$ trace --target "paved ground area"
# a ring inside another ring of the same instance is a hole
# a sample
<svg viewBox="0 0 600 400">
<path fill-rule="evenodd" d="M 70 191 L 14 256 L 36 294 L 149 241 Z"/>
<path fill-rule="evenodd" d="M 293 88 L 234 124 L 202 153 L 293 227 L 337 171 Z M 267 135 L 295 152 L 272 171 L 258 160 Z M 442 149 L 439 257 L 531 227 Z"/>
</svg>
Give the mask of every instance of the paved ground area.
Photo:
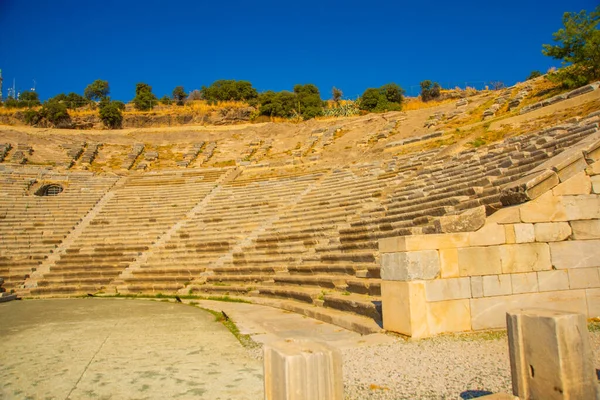
<svg viewBox="0 0 600 400">
<path fill-rule="evenodd" d="M 259 399 L 263 397 L 262 362 L 250 357 L 233 335 L 209 313 L 200 309 L 180 304 L 119 299 L 57 299 L 18 301 L 0 304 L 0 398 L 5 399 L 232 399 Z"/>
</svg>

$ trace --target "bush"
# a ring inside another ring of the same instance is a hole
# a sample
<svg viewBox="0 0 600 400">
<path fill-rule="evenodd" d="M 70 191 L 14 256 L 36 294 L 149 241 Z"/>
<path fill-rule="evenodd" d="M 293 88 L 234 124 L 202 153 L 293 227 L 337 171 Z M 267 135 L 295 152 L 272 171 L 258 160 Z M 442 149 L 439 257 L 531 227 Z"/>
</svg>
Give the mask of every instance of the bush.
<svg viewBox="0 0 600 400">
<path fill-rule="evenodd" d="M 342 97 L 343 93 L 341 90 L 335 87 L 333 87 L 332 90 L 332 99 L 335 103 L 335 104 L 339 106 L 339 103 Z"/>
<path fill-rule="evenodd" d="M 542 73 L 538 70 L 533 70 L 526 79 L 527 80 L 535 79 L 536 78 L 542 76 Z"/>
<path fill-rule="evenodd" d="M 8 97 L 4 103 L 4 107 L 9 108 L 18 108 L 19 106 L 19 104 L 17 100 L 11 97 Z"/>
<path fill-rule="evenodd" d="M 61 93 L 49 100 L 53 101 L 62 102 L 69 109 L 76 109 L 83 106 L 87 105 L 91 102 L 84 97 L 76 93 L 72 92 L 67 95 Z"/>
<path fill-rule="evenodd" d="M 361 97 L 359 108 L 362 110 L 373 112 L 400 111 L 402 106 L 404 90 L 397 84 L 392 83 L 390 84 L 386 84 L 379 88 L 367 88 Z"/>
<path fill-rule="evenodd" d="M 213 103 L 220 101 L 248 101 L 258 97 L 258 92 L 253 88 L 251 83 L 247 81 L 223 80 L 219 80 L 214 82 L 208 87 L 203 86 L 201 90 L 203 99 Z"/>
<path fill-rule="evenodd" d="M 99 80 L 95 80 L 94 82 L 86 87 L 84 91 L 84 97 L 89 100 L 94 100 L 99 101 L 108 96 L 109 92 L 110 93 L 108 81 Z"/>
<path fill-rule="evenodd" d="M 297 113 L 301 115 L 304 120 L 307 120 L 323 114 L 324 102 L 321 100 L 318 88 L 312 84 L 299 85 L 299 84 L 294 86 L 294 92 L 297 98 L 298 108 Z"/>
<path fill-rule="evenodd" d="M 125 106 L 123 102 L 117 101 L 112 101 L 108 101 L 103 103 L 100 108 L 99 114 L 104 126 L 110 129 L 116 129 L 121 128 L 123 119 L 122 112 Z"/>
<path fill-rule="evenodd" d="M 164 105 L 171 105 L 173 102 L 171 98 L 169 96 L 165 95 L 160 99 L 160 102 Z"/>
<path fill-rule="evenodd" d="M 177 105 L 180 106 L 184 105 L 184 102 L 187 96 L 187 94 L 184 89 L 183 86 L 176 86 L 172 93 L 173 98 L 176 102 Z"/>
<path fill-rule="evenodd" d="M 28 91 L 23 91 L 19 97 L 18 106 L 21 108 L 28 107 L 32 107 L 41 105 L 38 94 L 36 92 Z"/>
<path fill-rule="evenodd" d="M 437 82 L 433 83 L 429 80 L 425 80 L 420 83 L 421 91 L 421 100 L 426 102 L 439 97 L 441 93 L 441 86 Z"/>
<path fill-rule="evenodd" d="M 268 91 L 261 94 L 258 99 L 259 107 L 259 115 L 264 115 L 272 117 L 279 117 L 288 118 L 300 116 L 306 120 L 323 114 L 323 110 L 324 102 L 321 100 L 318 88 L 312 84 L 294 85 L 294 92 L 284 91 L 278 92 Z"/>
<path fill-rule="evenodd" d="M 68 113 L 66 105 L 57 101 L 50 100 L 45 102 L 39 111 L 31 110 L 27 110 L 24 114 L 25 122 L 31 125 L 35 125 L 43 121 L 45 121 L 57 127 L 69 127 L 71 120 L 69 113 Z"/>
<path fill-rule="evenodd" d="M 136 86 L 136 95 L 133 100 L 134 106 L 137 110 L 144 111 L 148 111 L 152 109 L 158 102 L 157 98 L 152 92 L 152 88 L 150 85 L 143 83 L 138 83 Z"/>
</svg>

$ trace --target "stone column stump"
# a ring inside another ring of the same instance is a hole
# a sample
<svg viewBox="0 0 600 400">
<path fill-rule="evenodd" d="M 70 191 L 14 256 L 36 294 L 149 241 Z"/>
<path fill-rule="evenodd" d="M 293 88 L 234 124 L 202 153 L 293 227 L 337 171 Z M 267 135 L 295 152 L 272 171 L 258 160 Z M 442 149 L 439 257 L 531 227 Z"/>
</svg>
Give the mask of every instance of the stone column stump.
<svg viewBox="0 0 600 400">
<path fill-rule="evenodd" d="M 264 345 L 264 367 L 265 399 L 270 400 L 343 400 L 342 358 L 341 353 L 337 349 L 323 343 L 305 340 L 288 339 L 286 340 Z"/>
</svg>

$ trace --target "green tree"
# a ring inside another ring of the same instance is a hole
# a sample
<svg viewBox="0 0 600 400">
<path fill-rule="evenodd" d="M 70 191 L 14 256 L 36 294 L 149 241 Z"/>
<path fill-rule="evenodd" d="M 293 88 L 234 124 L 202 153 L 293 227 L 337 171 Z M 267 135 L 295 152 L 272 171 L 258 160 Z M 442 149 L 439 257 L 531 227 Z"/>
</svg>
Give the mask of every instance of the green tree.
<svg viewBox="0 0 600 400">
<path fill-rule="evenodd" d="M 25 91 L 20 94 L 18 103 L 18 107 L 22 108 L 27 107 L 32 107 L 41 105 L 41 103 L 39 99 L 38 93 L 31 91 Z"/>
<path fill-rule="evenodd" d="M 145 83 L 138 83 L 136 86 L 136 95 L 133 100 L 134 106 L 137 110 L 143 111 L 147 111 L 152 109 L 158 102 L 157 98 L 152 92 L 152 87 Z"/>
<path fill-rule="evenodd" d="M 36 113 L 38 114 L 29 113 L 25 115 L 26 120 L 29 124 L 33 125 L 45 120 L 57 127 L 62 128 L 70 127 L 71 119 L 67 109 L 66 105 L 60 102 L 51 99 L 44 102 L 41 109 Z"/>
<path fill-rule="evenodd" d="M 273 117 L 278 117 L 289 118 L 293 116 L 296 104 L 296 96 L 294 93 L 287 91 L 276 92 L 272 91 L 266 91 L 259 96 L 259 101 L 260 105 L 258 114 Z"/>
<path fill-rule="evenodd" d="M 381 86 L 380 90 L 385 96 L 388 102 L 393 103 L 401 104 L 403 101 L 404 90 L 396 83 L 391 83 Z"/>
<path fill-rule="evenodd" d="M 533 70 L 526 79 L 527 80 L 529 80 L 534 79 L 543 75 L 539 70 Z"/>
<path fill-rule="evenodd" d="M 247 81 L 223 80 L 219 80 L 214 82 L 208 87 L 203 86 L 201 90 L 203 98 L 211 103 L 215 103 L 219 101 L 248 101 L 258 97 L 258 93 L 255 88 L 253 88 L 251 83 Z"/>
<path fill-rule="evenodd" d="M 544 44 L 542 54 L 562 61 L 564 65 L 568 67 L 549 75 L 550 79 L 561 83 L 565 87 L 577 87 L 600 78 L 600 31 L 598 27 L 600 20 L 600 5 L 594 10 L 588 14 L 585 10 L 575 13 L 566 12 L 563 16 L 563 27 L 553 34 L 553 40 L 559 44 L 554 45 Z"/>
<path fill-rule="evenodd" d="M 336 105 L 339 105 L 339 103 L 342 97 L 343 93 L 341 90 L 335 87 L 333 87 L 332 90 L 332 98 Z"/>
<path fill-rule="evenodd" d="M 323 114 L 323 101 L 321 100 L 318 88 L 313 84 L 309 84 L 301 85 L 299 84 L 294 86 L 294 92 L 296 95 L 297 107 L 296 112 L 302 116 L 304 120 L 307 120 Z"/>
<path fill-rule="evenodd" d="M 425 80 L 420 83 L 421 91 L 421 97 L 422 101 L 426 102 L 439 97 L 441 93 L 441 86 L 437 82 L 433 83 L 433 82 L 429 80 Z"/>
<path fill-rule="evenodd" d="M 122 114 L 122 110 L 124 110 L 125 104 L 119 101 L 111 101 L 108 98 L 107 101 L 103 101 L 100 106 L 99 114 L 104 126 L 110 129 L 117 129 L 121 127 L 123 118 Z"/>
<path fill-rule="evenodd" d="M 89 100 L 99 101 L 108 96 L 110 92 L 109 85 L 107 81 L 101 80 L 96 80 L 87 86 L 84 91 L 84 97 Z"/>
<path fill-rule="evenodd" d="M 185 91 L 183 86 L 179 86 L 175 87 L 172 93 L 172 96 L 178 106 L 180 106 L 184 105 L 185 99 L 186 99 L 188 95 Z"/>
<path fill-rule="evenodd" d="M 82 96 L 71 91 L 68 95 L 61 93 L 55 96 L 50 100 L 54 101 L 61 102 L 66 105 L 67 109 L 75 109 L 83 106 L 89 104 L 89 100 Z"/>
<path fill-rule="evenodd" d="M 404 90 L 398 85 L 394 83 L 390 83 L 378 88 L 367 88 L 361 97 L 360 105 L 360 109 L 365 111 L 376 112 L 397 111 L 401 110 L 403 99 Z"/>
<path fill-rule="evenodd" d="M 168 95 L 164 95 L 160 100 L 160 102 L 164 105 L 170 105 L 174 102 L 173 101 Z"/>
</svg>

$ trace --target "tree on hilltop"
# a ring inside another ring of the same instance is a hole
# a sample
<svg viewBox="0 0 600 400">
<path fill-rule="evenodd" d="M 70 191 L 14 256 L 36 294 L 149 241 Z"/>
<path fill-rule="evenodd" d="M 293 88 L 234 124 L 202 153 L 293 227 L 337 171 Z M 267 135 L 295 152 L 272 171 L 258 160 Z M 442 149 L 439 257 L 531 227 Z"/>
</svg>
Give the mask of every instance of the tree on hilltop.
<svg viewBox="0 0 600 400">
<path fill-rule="evenodd" d="M 335 87 L 333 87 L 332 90 L 332 98 L 336 105 L 339 105 L 339 103 L 342 97 L 343 93 L 341 90 Z"/>
<path fill-rule="evenodd" d="M 125 108 L 125 104 L 120 101 L 111 101 L 109 97 L 105 97 L 100 103 L 100 109 L 99 114 L 104 126 L 110 129 L 116 129 L 121 128 L 123 119 L 122 112 Z"/>
<path fill-rule="evenodd" d="M 529 80 L 534 79 L 543 75 L 539 70 L 533 70 L 526 79 L 527 80 Z"/>
<path fill-rule="evenodd" d="M 404 90 L 398 85 L 394 83 L 390 83 L 377 88 L 367 88 L 361 97 L 360 108 L 362 110 L 373 112 L 400 111 L 404 97 Z"/>
<path fill-rule="evenodd" d="M 152 92 L 152 87 L 145 83 L 137 83 L 136 86 L 136 95 L 133 100 L 134 106 L 137 110 L 142 111 L 148 111 L 152 109 L 158 102 L 157 98 Z"/>
<path fill-rule="evenodd" d="M 320 97 L 319 89 L 313 84 L 306 84 L 304 85 L 298 84 L 294 86 L 293 90 L 296 95 L 297 107 L 297 113 L 301 115 L 305 120 L 310 119 L 323 114 L 323 102 Z"/>
<path fill-rule="evenodd" d="M 180 106 L 184 105 L 184 102 L 188 95 L 185 91 L 183 86 L 179 86 L 175 87 L 172 93 L 173 98 L 176 102 L 177 105 Z"/>
<path fill-rule="evenodd" d="M 32 107 L 41 105 L 41 103 L 39 99 L 38 93 L 37 93 L 33 91 L 25 91 L 20 94 L 19 98 L 19 102 L 18 106 L 21 107 Z"/>
<path fill-rule="evenodd" d="M 439 97 L 441 93 L 441 87 L 438 82 L 433 83 L 433 82 L 429 80 L 425 80 L 420 83 L 421 91 L 421 100 L 426 102 Z"/>
<path fill-rule="evenodd" d="M 90 84 L 85 88 L 84 93 L 84 97 L 89 100 L 99 101 L 108 96 L 110 92 L 109 85 L 107 81 L 101 80 L 96 80 L 91 84 Z"/>
<path fill-rule="evenodd" d="M 588 14 L 585 10 L 575 13 L 566 12 L 563 16 L 563 27 L 553 34 L 553 40 L 559 43 L 555 45 L 543 44 L 542 54 L 562 61 L 566 68 L 549 75 L 549 79 L 559 82 L 565 87 L 569 88 L 581 86 L 593 80 L 600 79 L 600 31 L 598 27 L 600 20 L 600 5 L 594 10 Z"/>
<path fill-rule="evenodd" d="M 217 80 L 207 87 L 203 86 L 201 89 L 203 99 L 204 99 L 211 103 L 215 103 L 221 101 L 249 101 L 258 97 L 258 93 L 256 89 L 252 87 L 251 83 L 247 81 L 223 80 Z"/>
</svg>

